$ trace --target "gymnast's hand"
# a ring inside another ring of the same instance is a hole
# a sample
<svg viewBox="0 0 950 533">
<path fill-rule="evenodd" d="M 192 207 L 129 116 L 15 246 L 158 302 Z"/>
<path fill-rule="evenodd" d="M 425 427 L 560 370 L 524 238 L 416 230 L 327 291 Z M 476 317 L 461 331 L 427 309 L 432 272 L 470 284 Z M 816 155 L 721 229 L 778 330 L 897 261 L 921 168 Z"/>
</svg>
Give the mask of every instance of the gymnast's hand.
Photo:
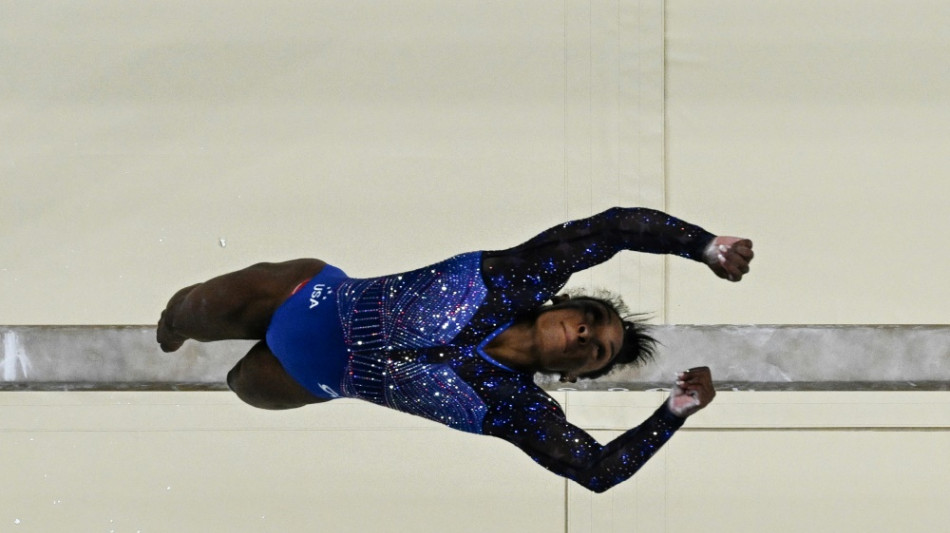
<svg viewBox="0 0 950 533">
<path fill-rule="evenodd" d="M 714 399 L 716 393 L 713 385 L 710 368 L 706 367 L 697 367 L 678 374 L 677 378 L 667 404 L 669 409 L 674 415 L 685 418 L 702 409 Z"/>
<path fill-rule="evenodd" d="M 753 244 L 751 240 L 742 238 L 722 236 L 724 237 L 717 237 L 708 245 L 703 254 L 703 260 L 715 274 L 721 278 L 736 282 L 740 281 L 743 275 L 749 272 L 749 264 L 754 256 L 752 249 Z"/>
</svg>

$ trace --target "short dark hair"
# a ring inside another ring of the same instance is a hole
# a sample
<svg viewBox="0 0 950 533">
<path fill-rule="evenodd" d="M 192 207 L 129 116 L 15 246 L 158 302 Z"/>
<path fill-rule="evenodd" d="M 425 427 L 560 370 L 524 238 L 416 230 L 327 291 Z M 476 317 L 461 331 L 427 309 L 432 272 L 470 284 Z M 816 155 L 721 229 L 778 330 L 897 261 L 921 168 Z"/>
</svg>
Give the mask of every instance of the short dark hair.
<svg viewBox="0 0 950 533">
<path fill-rule="evenodd" d="M 575 291 L 571 291 L 555 296 L 552 300 L 553 305 L 540 308 L 538 314 L 571 302 L 575 303 L 579 300 L 589 300 L 601 303 L 616 314 L 620 318 L 623 325 L 623 342 L 616 356 L 601 369 L 581 375 L 580 378 L 594 379 L 607 375 L 618 365 L 626 365 L 641 366 L 654 360 L 658 341 L 647 332 L 649 327 L 645 323 L 649 315 L 631 313 L 626 305 L 619 296 L 608 291 L 600 290 L 591 294 Z"/>
<path fill-rule="evenodd" d="M 641 366 L 655 359 L 657 340 L 646 332 L 648 327 L 643 322 L 643 315 L 621 315 L 624 332 L 624 338 L 623 343 L 617 355 L 602 368 L 598 370 L 584 374 L 580 378 L 595 379 L 608 374 L 618 365 L 626 365 Z"/>
</svg>

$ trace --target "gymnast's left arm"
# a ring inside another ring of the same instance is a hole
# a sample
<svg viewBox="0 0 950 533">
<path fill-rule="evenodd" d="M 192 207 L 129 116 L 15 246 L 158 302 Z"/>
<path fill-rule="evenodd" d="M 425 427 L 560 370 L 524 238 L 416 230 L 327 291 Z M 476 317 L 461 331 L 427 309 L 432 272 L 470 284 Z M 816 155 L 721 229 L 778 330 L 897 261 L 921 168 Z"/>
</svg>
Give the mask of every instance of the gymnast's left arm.
<svg viewBox="0 0 950 533">
<path fill-rule="evenodd" d="M 606 445 L 602 445 L 582 429 L 568 422 L 560 409 L 542 413 L 534 412 L 526 413 L 522 420 L 513 420 L 500 423 L 496 420 L 487 420 L 484 428 L 487 433 L 512 442 L 542 466 L 556 474 L 574 481 L 594 492 L 601 493 L 633 476 L 672 436 L 686 420 L 676 416 L 665 403 L 650 417 L 640 425 L 624 433 Z"/>
<path fill-rule="evenodd" d="M 568 422 L 560 406 L 549 397 L 522 404 L 507 404 L 504 408 L 490 411 L 483 425 L 483 432 L 512 442 L 544 467 L 559 475 L 570 479 L 595 492 L 603 492 L 633 476 L 673 435 L 684 423 L 686 419 L 709 404 L 715 396 L 710 370 L 706 367 L 699 367 L 680 373 L 666 402 L 640 425 L 627 431 L 606 445 L 602 445 L 582 429 Z"/>
</svg>

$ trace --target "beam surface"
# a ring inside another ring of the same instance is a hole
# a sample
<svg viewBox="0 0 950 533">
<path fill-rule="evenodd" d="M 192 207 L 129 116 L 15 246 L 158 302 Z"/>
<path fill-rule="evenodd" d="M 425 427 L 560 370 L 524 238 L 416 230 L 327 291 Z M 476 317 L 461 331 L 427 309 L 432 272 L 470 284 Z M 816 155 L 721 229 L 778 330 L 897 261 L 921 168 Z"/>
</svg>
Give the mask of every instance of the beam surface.
<svg viewBox="0 0 950 533">
<path fill-rule="evenodd" d="M 537 381 L 548 390 L 645 390 L 669 387 L 677 370 L 703 365 L 711 367 L 719 390 L 950 390 L 950 326 L 877 326 L 869 325 L 825 326 L 796 326 L 734 325 L 712 326 L 675 325 L 653 327 L 653 332 L 662 345 L 655 361 L 641 368 L 620 368 L 597 381 L 585 380 L 566 386 L 552 377 L 538 375 Z M 254 341 L 231 341 L 211 343 L 187 342 L 177 353 L 165 354 L 156 346 L 154 326 L 0 326 L 0 390 L 224 390 L 227 371 L 250 349 Z"/>
</svg>

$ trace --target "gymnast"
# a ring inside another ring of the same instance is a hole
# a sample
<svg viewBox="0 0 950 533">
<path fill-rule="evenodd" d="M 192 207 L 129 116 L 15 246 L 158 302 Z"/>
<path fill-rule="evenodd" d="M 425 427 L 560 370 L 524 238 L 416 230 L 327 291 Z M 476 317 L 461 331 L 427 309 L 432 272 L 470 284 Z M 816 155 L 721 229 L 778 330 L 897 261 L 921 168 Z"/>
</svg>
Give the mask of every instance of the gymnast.
<svg viewBox="0 0 950 533">
<path fill-rule="evenodd" d="M 357 398 L 429 419 L 462 431 L 498 437 L 511 442 L 543 466 L 598 493 L 631 477 L 674 433 L 689 416 L 708 405 L 715 395 L 710 370 L 700 366 L 678 374 L 668 400 L 645 421 L 604 446 L 567 420 L 559 404 L 533 382 L 535 372 L 560 375 L 561 381 L 600 377 L 619 364 L 640 364 L 652 358 L 655 343 L 639 320 L 610 298 L 558 294 L 572 274 L 608 260 L 621 250 L 676 255 L 704 263 L 719 277 L 738 282 L 748 271 L 753 256 L 751 240 L 715 235 L 661 212 L 643 208 L 613 208 L 594 216 L 558 225 L 511 249 L 465 253 L 417 270 L 369 279 L 350 278 L 341 270 L 318 259 L 300 259 L 277 263 L 262 263 L 182 289 L 171 298 L 158 323 L 157 339 L 164 352 L 176 351 L 188 338 L 203 342 L 231 339 L 260 340 L 227 375 L 228 386 L 246 403 L 262 409 L 289 409 L 342 397 Z"/>
</svg>

